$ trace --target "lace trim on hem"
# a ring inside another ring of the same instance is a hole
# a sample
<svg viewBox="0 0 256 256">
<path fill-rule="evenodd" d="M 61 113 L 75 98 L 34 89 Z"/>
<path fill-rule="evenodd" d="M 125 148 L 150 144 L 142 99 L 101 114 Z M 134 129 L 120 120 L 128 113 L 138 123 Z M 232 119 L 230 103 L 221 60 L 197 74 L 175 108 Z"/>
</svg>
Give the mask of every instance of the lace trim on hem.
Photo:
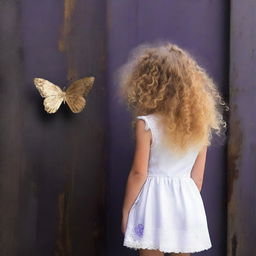
<svg viewBox="0 0 256 256">
<path fill-rule="evenodd" d="M 141 244 L 140 242 L 130 241 L 126 240 L 123 244 L 124 246 L 134 250 L 143 249 L 154 250 L 158 250 L 164 253 L 195 253 L 207 250 L 211 248 L 212 246 L 211 244 L 205 247 L 203 247 L 196 249 L 192 248 L 176 249 L 171 249 L 160 247 L 148 242 L 146 243 Z"/>
</svg>

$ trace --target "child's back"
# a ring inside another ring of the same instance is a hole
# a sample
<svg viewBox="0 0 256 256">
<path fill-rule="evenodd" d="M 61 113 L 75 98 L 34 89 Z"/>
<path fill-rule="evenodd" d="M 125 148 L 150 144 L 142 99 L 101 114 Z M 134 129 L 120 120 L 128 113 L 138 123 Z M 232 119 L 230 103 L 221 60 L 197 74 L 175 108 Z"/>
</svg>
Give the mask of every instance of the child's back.
<svg viewBox="0 0 256 256">
<path fill-rule="evenodd" d="M 148 175 L 153 176 L 155 175 L 160 176 L 166 176 L 174 178 L 190 178 L 190 173 L 198 153 L 200 149 L 193 148 L 185 154 L 181 156 L 178 155 L 169 148 L 165 147 L 161 139 L 164 139 L 162 127 L 160 125 L 159 118 L 160 117 L 154 114 L 143 116 L 137 116 L 138 119 L 143 119 L 146 125 L 145 128 L 146 130 L 150 129 L 153 138 L 151 148 L 151 152 L 148 169 Z"/>
<path fill-rule="evenodd" d="M 210 248 L 211 244 L 204 207 L 200 193 L 196 185 L 191 177 L 191 170 L 199 152 L 198 148 L 193 148 L 182 156 L 179 156 L 173 153 L 170 148 L 165 147 L 161 139 L 163 135 L 163 131 L 159 121 L 159 116 L 152 114 L 144 116 L 137 116 L 137 118 L 145 120 L 145 131 L 150 129 L 152 137 L 152 144 L 151 144 L 147 178 L 130 211 L 123 245 L 131 248 L 158 249 L 163 252 L 195 252 Z"/>
</svg>

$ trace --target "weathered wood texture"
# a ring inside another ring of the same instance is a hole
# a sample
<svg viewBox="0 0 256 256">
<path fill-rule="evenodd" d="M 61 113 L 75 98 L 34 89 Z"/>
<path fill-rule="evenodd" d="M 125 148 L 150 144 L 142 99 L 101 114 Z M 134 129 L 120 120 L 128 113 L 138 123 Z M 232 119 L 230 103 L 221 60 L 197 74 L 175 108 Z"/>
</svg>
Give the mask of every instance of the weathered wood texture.
<svg viewBox="0 0 256 256">
<path fill-rule="evenodd" d="M 231 3 L 230 64 L 230 102 L 231 110 L 229 124 L 228 166 L 228 256 L 233 256 L 256 255 L 255 239 L 256 235 L 256 217 L 255 219 L 256 208 L 256 135 L 255 137 L 256 125 L 255 111 L 256 105 L 256 81 L 255 77 L 256 71 L 256 33 L 255 29 L 256 19 L 256 2 L 252 0 L 238 1 L 240 0 L 232 0 Z"/>
<path fill-rule="evenodd" d="M 105 255 L 105 125 L 106 121 L 105 84 L 106 63 L 105 48 L 105 4 L 100 0 L 75 0 L 55 1 L 49 0 L 41 1 L 27 0 L 21 1 L 9 0 L 0 2 L 0 87 L 1 134 L 0 157 L 0 256 L 32 256 L 39 255 L 46 256 Z M 74 80 L 91 74 L 96 77 L 95 84 L 88 97 L 86 109 L 78 115 L 73 114 L 66 105 L 62 105 L 56 114 L 50 115 L 44 111 L 41 97 L 33 84 L 33 77 L 43 77 L 63 87 Z"/>
<path fill-rule="evenodd" d="M 0 138 L 0 255 L 4 255 L 8 256 L 17 255 L 19 244 L 19 232 L 18 228 L 20 223 L 19 215 L 20 207 L 20 181 L 25 170 L 25 161 L 24 142 L 22 134 L 22 128 L 24 121 L 24 103 L 23 90 L 24 86 L 21 45 L 20 32 L 20 20 L 19 5 L 14 1 L 1 1 L 0 6 L 1 13 L 0 16 L 0 86 Z"/>
</svg>

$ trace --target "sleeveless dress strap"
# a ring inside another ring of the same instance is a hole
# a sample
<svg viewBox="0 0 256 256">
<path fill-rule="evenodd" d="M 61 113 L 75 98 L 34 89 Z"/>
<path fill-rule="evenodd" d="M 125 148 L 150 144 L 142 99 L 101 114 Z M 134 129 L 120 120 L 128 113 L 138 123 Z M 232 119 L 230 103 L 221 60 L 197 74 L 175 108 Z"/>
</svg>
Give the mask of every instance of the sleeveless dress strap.
<svg viewBox="0 0 256 256">
<path fill-rule="evenodd" d="M 149 130 L 151 131 L 152 139 L 152 146 L 155 141 L 155 137 L 154 126 L 152 118 L 149 116 L 138 116 L 135 118 L 144 120 L 145 124 L 145 128 L 143 128 L 147 131 Z"/>
</svg>

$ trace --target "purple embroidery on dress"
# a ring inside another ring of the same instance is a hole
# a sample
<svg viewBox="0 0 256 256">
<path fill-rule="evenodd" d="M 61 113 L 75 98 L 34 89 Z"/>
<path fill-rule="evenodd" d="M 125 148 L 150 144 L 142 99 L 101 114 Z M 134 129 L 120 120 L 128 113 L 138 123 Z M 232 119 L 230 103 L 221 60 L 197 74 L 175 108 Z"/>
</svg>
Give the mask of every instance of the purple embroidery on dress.
<svg viewBox="0 0 256 256">
<path fill-rule="evenodd" d="M 135 233 L 140 237 L 142 237 L 143 236 L 144 226 L 143 224 L 138 224 L 135 228 Z"/>
</svg>

